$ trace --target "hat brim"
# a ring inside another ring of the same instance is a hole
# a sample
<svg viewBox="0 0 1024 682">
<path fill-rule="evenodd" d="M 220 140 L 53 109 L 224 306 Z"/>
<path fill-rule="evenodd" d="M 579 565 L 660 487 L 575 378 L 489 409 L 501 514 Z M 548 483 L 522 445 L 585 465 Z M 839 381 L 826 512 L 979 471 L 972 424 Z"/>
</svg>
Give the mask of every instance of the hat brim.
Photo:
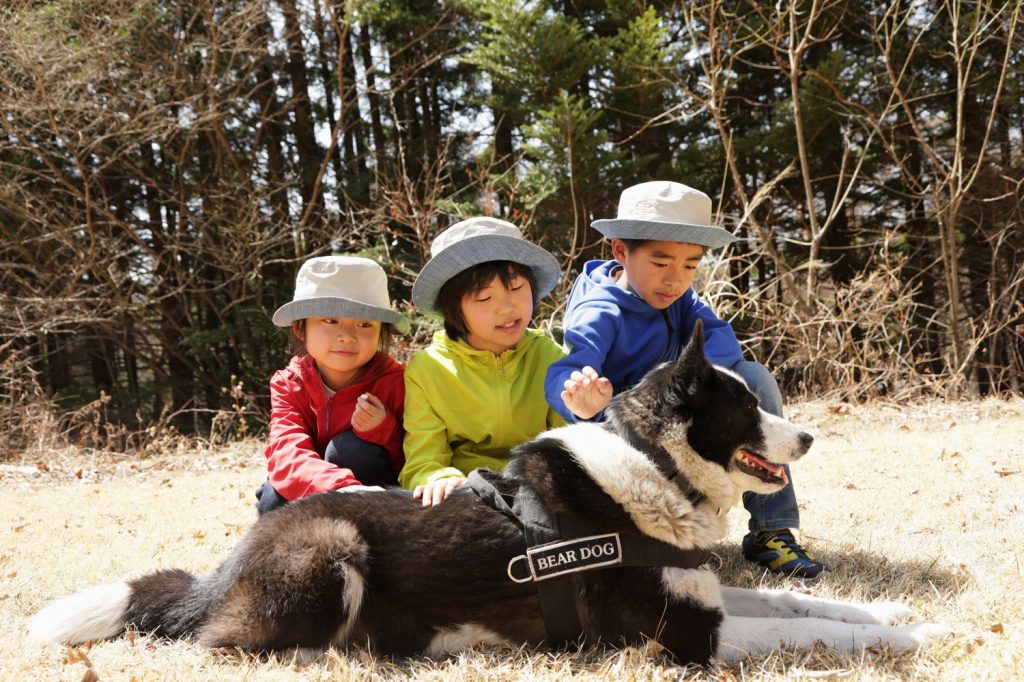
<svg viewBox="0 0 1024 682">
<path fill-rule="evenodd" d="M 561 278 L 561 268 L 556 258 L 543 248 L 519 238 L 503 235 L 477 235 L 452 244 L 425 264 L 413 284 L 412 293 L 413 302 L 418 310 L 428 312 L 437 312 L 435 306 L 438 294 L 445 283 L 460 272 L 485 262 L 498 261 L 509 261 L 527 266 L 533 272 L 535 283 L 534 298 L 538 300 L 549 294 Z"/>
<path fill-rule="evenodd" d="M 735 235 L 720 227 L 703 225 L 624 219 L 603 219 L 593 221 L 591 226 L 605 236 L 609 238 L 669 241 L 697 244 L 711 248 L 719 248 L 736 240 Z"/>
<path fill-rule="evenodd" d="M 283 305 L 274 313 L 272 320 L 275 325 L 286 328 L 295 321 L 311 317 L 342 317 L 382 321 L 390 324 L 401 333 L 409 332 L 409 322 L 396 311 L 340 297 L 316 297 L 292 301 Z"/>
</svg>

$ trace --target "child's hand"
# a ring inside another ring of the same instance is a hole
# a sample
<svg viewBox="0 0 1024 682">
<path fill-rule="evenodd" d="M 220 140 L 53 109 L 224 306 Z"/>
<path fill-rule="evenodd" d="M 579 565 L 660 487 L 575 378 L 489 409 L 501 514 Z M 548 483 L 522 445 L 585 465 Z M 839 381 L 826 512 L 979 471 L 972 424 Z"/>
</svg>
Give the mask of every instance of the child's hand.
<svg viewBox="0 0 1024 682">
<path fill-rule="evenodd" d="M 422 499 L 422 506 L 427 507 L 438 504 L 444 500 L 446 496 L 466 482 L 465 478 L 456 477 L 440 478 L 427 484 L 417 486 L 414 491 L 413 496 L 414 499 Z"/>
<path fill-rule="evenodd" d="M 351 421 L 353 430 L 358 433 L 371 431 L 382 424 L 387 413 L 386 409 L 381 401 L 371 393 L 363 393 L 357 400 Z"/>
<path fill-rule="evenodd" d="M 564 383 L 564 391 L 560 394 L 564 403 L 573 414 L 582 419 L 590 419 L 606 407 L 612 398 L 613 390 L 611 382 L 606 378 L 600 377 L 592 367 L 586 366 L 580 371 L 574 371 L 570 377 Z"/>
</svg>

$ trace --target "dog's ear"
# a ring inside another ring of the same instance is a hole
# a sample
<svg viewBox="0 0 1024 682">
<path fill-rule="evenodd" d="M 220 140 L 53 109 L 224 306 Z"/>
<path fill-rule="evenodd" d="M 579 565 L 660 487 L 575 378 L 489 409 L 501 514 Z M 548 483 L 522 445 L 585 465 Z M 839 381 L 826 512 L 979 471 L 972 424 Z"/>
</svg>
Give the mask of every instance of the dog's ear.
<svg viewBox="0 0 1024 682">
<path fill-rule="evenodd" d="M 697 376 L 702 379 L 706 378 L 712 369 L 704 354 L 704 342 L 703 321 L 698 318 L 692 331 L 690 338 L 681 355 L 680 362 L 687 365 L 687 373 L 693 376 Z"/>
<path fill-rule="evenodd" d="M 702 321 L 698 319 L 687 344 L 684 348 L 676 364 L 672 382 L 677 392 L 693 399 L 699 396 L 699 390 L 709 376 L 712 368 L 704 354 L 704 338 Z"/>
</svg>

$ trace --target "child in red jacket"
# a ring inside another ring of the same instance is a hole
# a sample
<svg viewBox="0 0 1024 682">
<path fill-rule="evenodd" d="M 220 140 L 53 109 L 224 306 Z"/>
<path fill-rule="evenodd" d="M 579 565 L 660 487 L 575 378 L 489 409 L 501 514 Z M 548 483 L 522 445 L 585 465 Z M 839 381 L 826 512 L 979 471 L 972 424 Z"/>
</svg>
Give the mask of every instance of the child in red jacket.
<svg viewBox="0 0 1024 682">
<path fill-rule="evenodd" d="M 286 368 L 275 373 L 270 381 L 271 397 L 270 437 L 266 452 L 269 478 L 257 493 L 257 509 L 260 515 L 289 502 L 321 492 L 354 492 L 397 483 L 397 473 L 404 463 L 402 417 L 404 398 L 404 367 L 388 356 L 392 331 L 407 332 L 409 323 L 391 309 L 385 273 L 378 264 L 362 257 L 328 256 L 308 259 L 297 273 L 294 299 L 274 312 L 273 323 L 290 329 L 298 352 Z"/>
</svg>

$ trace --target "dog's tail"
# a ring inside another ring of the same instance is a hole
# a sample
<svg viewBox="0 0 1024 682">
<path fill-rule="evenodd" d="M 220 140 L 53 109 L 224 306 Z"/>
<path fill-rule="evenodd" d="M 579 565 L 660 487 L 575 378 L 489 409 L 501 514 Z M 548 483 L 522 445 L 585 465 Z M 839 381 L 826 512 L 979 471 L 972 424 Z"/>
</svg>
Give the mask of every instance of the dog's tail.
<svg viewBox="0 0 1024 682">
<path fill-rule="evenodd" d="M 128 624 L 142 631 L 173 638 L 189 636 L 196 630 L 211 606 L 212 598 L 202 588 L 203 581 L 182 570 L 162 570 L 133 580 L 92 587 L 51 603 L 30 619 L 28 627 L 30 638 L 36 641 L 73 644 L 113 637 L 123 632 Z"/>
</svg>

